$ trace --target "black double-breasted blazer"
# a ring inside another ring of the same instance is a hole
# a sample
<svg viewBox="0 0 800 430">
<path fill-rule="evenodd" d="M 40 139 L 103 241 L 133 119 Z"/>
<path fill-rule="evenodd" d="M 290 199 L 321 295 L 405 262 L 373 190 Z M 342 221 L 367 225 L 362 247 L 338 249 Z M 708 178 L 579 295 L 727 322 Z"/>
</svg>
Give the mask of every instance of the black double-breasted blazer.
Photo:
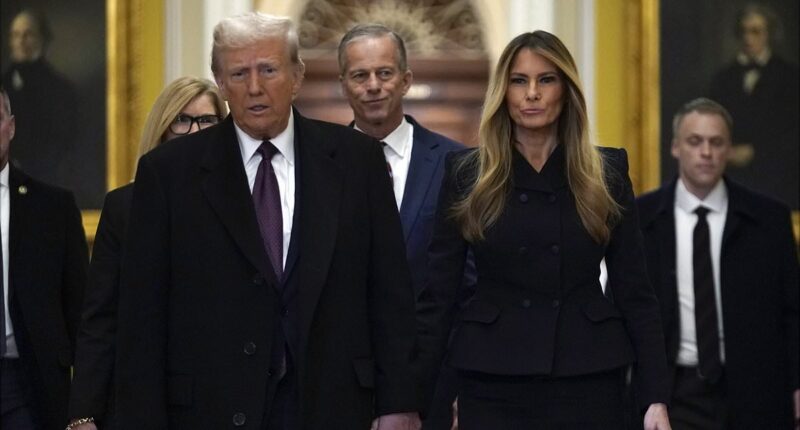
<svg viewBox="0 0 800 430">
<path fill-rule="evenodd" d="M 512 182 L 501 217 L 485 231 L 485 239 L 471 244 L 475 257 L 478 281 L 474 298 L 462 312 L 459 330 L 452 341 L 448 355 L 450 364 L 459 369 L 503 375 L 539 375 L 566 376 L 588 374 L 622 367 L 635 362 L 641 405 L 667 401 L 666 379 L 667 371 L 658 305 L 646 275 L 644 257 L 631 184 L 627 174 L 627 158 L 624 150 L 601 148 L 610 193 L 622 209 L 622 218 L 614 227 L 608 244 L 596 243 L 583 227 L 566 177 L 564 148 L 559 144 L 540 172 L 536 172 L 517 151 L 513 151 Z M 452 317 L 450 307 L 468 246 L 449 210 L 474 182 L 477 169 L 473 163 L 456 168 L 467 152 L 450 157 L 442 189 L 434 235 L 430 249 L 431 268 L 422 306 L 441 318 L 441 326 L 449 327 Z M 600 263 L 604 257 L 607 263 L 612 300 L 604 292 L 599 281 Z"/>
<path fill-rule="evenodd" d="M 726 390 L 731 429 L 790 428 L 792 391 L 798 388 L 799 349 L 798 318 L 798 262 L 788 209 L 784 204 L 749 190 L 726 177 L 725 182 L 728 192 L 728 208 L 723 234 L 720 261 L 720 294 L 724 335 Z M 667 357 L 670 368 L 674 368 L 680 343 L 680 328 L 676 264 L 674 204 L 676 179 L 657 190 L 642 196 L 637 200 L 645 242 L 649 276 L 660 303 L 665 335 Z"/>
<path fill-rule="evenodd" d="M 117 416 L 120 429 L 225 428 L 261 429 L 267 403 L 267 387 L 278 372 L 270 371 L 271 353 L 273 334 L 278 315 L 292 319 L 296 332 L 287 334 L 298 379 L 299 410 L 297 420 L 304 429 L 345 429 L 368 428 L 374 415 L 419 410 L 419 390 L 410 365 L 415 333 L 413 297 L 403 243 L 402 230 L 380 146 L 374 139 L 345 127 L 308 119 L 295 112 L 296 195 L 294 220 L 283 282 L 276 279 L 263 246 L 232 117 L 215 127 L 163 144 L 139 160 L 121 273 L 117 354 Z M 294 309 L 283 309 L 280 295 L 290 285 L 297 295 Z"/>
<path fill-rule="evenodd" d="M 76 331 L 78 326 L 88 263 L 88 251 L 79 210 L 71 193 L 35 180 L 13 166 L 9 166 L 10 209 L 9 218 L 9 271 L 8 276 L 9 310 L 21 362 L 34 391 L 33 406 L 45 429 L 61 429 L 67 424 L 67 406 L 70 383 L 70 368 L 73 362 Z"/>
</svg>

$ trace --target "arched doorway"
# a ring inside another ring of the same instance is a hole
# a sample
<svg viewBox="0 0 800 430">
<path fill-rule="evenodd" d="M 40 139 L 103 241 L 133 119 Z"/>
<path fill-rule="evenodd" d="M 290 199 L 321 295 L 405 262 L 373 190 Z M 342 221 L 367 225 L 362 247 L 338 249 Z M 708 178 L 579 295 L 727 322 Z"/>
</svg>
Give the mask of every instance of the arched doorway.
<svg viewBox="0 0 800 430">
<path fill-rule="evenodd" d="M 406 42 L 410 66 L 414 75 L 414 83 L 404 100 L 405 112 L 413 116 L 426 127 L 471 146 L 475 145 L 481 107 L 489 71 L 489 64 L 480 23 L 469 0 L 413 0 L 402 2 L 379 0 L 311 0 L 306 5 L 298 20 L 302 56 L 306 64 L 306 79 L 294 104 L 307 116 L 344 124 L 352 121 L 352 114 L 339 85 L 336 49 L 343 34 L 356 23 L 375 22 L 384 24 L 398 32 Z"/>
</svg>

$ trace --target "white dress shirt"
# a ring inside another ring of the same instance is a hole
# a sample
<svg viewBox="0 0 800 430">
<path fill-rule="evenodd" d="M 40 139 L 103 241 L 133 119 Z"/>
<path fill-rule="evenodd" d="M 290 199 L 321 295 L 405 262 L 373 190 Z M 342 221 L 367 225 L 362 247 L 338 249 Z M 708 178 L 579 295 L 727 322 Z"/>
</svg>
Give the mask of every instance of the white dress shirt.
<svg viewBox="0 0 800 430">
<path fill-rule="evenodd" d="M 391 167 L 394 194 L 398 210 L 400 209 L 404 194 L 405 187 L 411 159 L 411 153 L 413 145 L 413 126 L 403 117 L 402 121 L 395 130 L 394 130 L 381 141 L 387 143 L 383 148 L 384 154 L 387 162 Z M 356 126 L 356 130 L 364 132 Z"/>
<path fill-rule="evenodd" d="M 5 332 L 2 340 L 6 342 L 6 350 L 5 357 L 10 358 L 18 358 L 18 352 L 9 310 L 9 299 L 8 295 L 9 289 L 9 234 L 10 204 L 9 173 L 10 168 L 8 162 L 0 173 L 0 231 L 2 234 L 2 262 L 3 273 L 2 271 L 4 289 L 3 290 L 4 298 Z"/>
<path fill-rule="evenodd" d="M 290 113 L 288 124 L 286 129 L 269 141 L 280 151 L 272 157 L 271 162 L 277 179 L 281 201 L 282 222 L 283 230 L 283 264 L 285 268 L 291 237 L 295 200 L 295 162 L 294 139 L 294 128 L 293 113 Z M 234 123 L 243 161 L 251 193 L 252 193 L 257 172 L 262 157 L 257 150 L 262 144 L 262 140 L 251 137 Z"/>
<path fill-rule="evenodd" d="M 718 183 L 705 199 L 701 200 L 687 190 L 683 182 L 679 179 L 676 186 L 674 210 L 676 241 L 676 269 L 679 305 L 680 331 L 680 341 L 676 363 L 685 366 L 698 366 L 698 356 L 695 325 L 693 271 L 693 233 L 698 217 L 694 212 L 700 204 L 710 210 L 706 217 L 709 227 L 712 266 L 720 347 L 720 359 L 725 362 L 724 336 L 720 280 L 720 260 L 723 232 L 726 220 L 728 205 L 728 191 L 722 179 Z"/>
</svg>

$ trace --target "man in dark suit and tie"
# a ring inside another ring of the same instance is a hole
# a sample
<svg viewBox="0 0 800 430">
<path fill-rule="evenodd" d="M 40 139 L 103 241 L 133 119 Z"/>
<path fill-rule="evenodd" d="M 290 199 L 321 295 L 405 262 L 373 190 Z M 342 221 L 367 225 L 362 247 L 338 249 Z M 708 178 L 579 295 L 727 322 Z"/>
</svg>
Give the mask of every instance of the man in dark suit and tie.
<svg viewBox="0 0 800 430">
<path fill-rule="evenodd" d="M 17 430 L 58 429 L 66 425 L 71 363 L 88 263 L 88 252 L 79 211 L 71 193 L 42 183 L 28 176 L 9 162 L 10 143 L 15 134 L 15 121 L 6 91 L 0 88 L 0 265 L 0 285 L 2 292 L 0 307 L 0 359 L 2 392 L 0 396 L 1 413 L 0 428 Z"/>
<path fill-rule="evenodd" d="M 121 429 L 209 428 L 280 429 L 367 429 L 375 416 L 380 429 L 417 429 L 420 403 L 411 361 L 415 334 L 413 303 L 400 223 L 391 193 L 384 160 L 377 141 L 345 127 L 304 118 L 291 105 L 303 79 L 304 67 L 298 55 L 297 35 L 288 19 L 253 13 L 222 20 L 215 28 L 211 69 L 232 113 L 222 124 L 166 143 L 141 158 L 138 166 L 120 288 L 117 369 L 117 414 Z"/>
<path fill-rule="evenodd" d="M 674 115 L 672 155 L 678 160 L 679 177 L 663 187 L 638 199 L 641 226 L 645 239 L 649 277 L 660 300 L 668 358 L 674 372 L 670 417 L 673 429 L 778 429 L 791 427 L 793 401 L 796 414 L 798 397 L 798 259 L 792 235 L 789 211 L 785 205 L 749 190 L 723 176 L 731 145 L 731 117 L 725 108 L 712 100 L 700 98 L 687 103 Z"/>
<path fill-rule="evenodd" d="M 427 249 L 431 239 L 435 211 L 444 170 L 444 158 L 447 153 L 464 148 L 461 144 L 425 128 L 409 115 L 404 115 L 402 100 L 412 84 L 413 75 L 408 65 L 404 40 L 391 29 L 379 24 L 359 24 L 350 29 L 340 41 L 338 52 L 341 85 L 354 114 L 353 127 L 381 142 L 393 188 L 395 201 L 400 214 L 406 246 L 406 254 L 410 268 L 415 297 L 423 287 L 427 273 L 428 259 Z M 424 425 L 426 429 L 450 428 L 451 405 L 455 397 L 455 372 L 445 370 L 437 385 L 434 402 Z M 462 287 L 463 298 L 469 297 L 474 288 L 475 279 L 474 268 L 470 258 Z M 426 322 L 418 321 L 422 331 Z"/>
</svg>

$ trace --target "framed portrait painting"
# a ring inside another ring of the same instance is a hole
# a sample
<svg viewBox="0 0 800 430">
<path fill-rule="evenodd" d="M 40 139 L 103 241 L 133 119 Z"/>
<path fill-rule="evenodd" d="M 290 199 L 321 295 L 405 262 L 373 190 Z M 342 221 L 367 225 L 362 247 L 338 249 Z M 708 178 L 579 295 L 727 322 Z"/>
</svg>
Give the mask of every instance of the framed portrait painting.
<svg viewBox="0 0 800 430">
<path fill-rule="evenodd" d="M 3 0 L 0 24 L 3 34 L 0 55 L 2 59 L 2 84 L 8 93 L 16 120 L 16 133 L 10 149 L 11 161 L 29 175 L 44 182 L 71 189 L 81 209 L 96 209 L 101 207 L 106 185 L 106 0 L 77 0 L 66 2 L 51 0 Z"/>
<path fill-rule="evenodd" d="M 662 181 L 670 180 L 676 173 L 675 162 L 670 153 L 672 134 L 672 115 L 681 105 L 697 97 L 708 97 L 722 104 L 731 113 L 733 121 L 733 146 L 726 173 L 731 178 L 755 190 L 783 201 L 797 213 L 800 192 L 798 181 L 800 140 L 798 134 L 798 14 L 800 3 L 796 0 L 669 0 L 660 3 L 661 124 L 661 163 Z"/>
</svg>

